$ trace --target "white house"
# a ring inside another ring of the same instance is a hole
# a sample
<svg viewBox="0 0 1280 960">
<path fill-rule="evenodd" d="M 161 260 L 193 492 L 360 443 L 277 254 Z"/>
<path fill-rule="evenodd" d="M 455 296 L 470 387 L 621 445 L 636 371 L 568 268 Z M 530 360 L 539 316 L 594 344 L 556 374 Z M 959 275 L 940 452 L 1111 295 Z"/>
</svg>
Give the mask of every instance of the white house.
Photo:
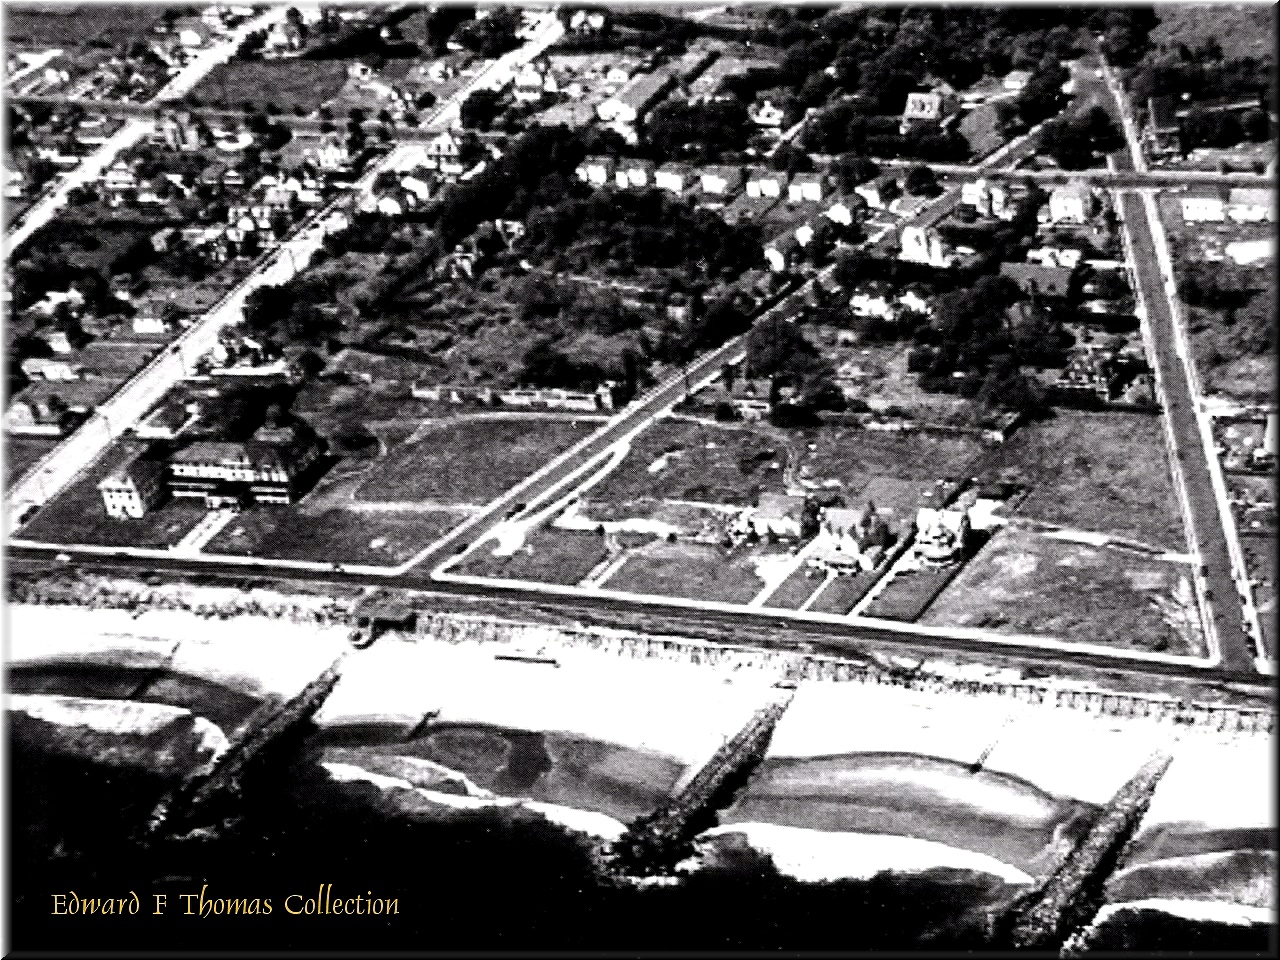
<svg viewBox="0 0 1280 960">
<path fill-rule="evenodd" d="M 904 228 L 901 235 L 899 259 L 941 268 L 949 267 L 954 259 L 954 252 L 933 227 L 912 224 Z"/>
<path fill-rule="evenodd" d="M 786 174 L 781 172 L 765 170 L 753 170 L 747 175 L 746 186 L 747 196 L 754 198 L 765 197 L 775 199 L 779 198 L 787 184 L 788 178 Z"/>
<path fill-rule="evenodd" d="M 602 187 L 612 180 L 616 165 L 614 158 L 607 156 L 591 156 L 584 159 L 575 171 L 579 179 L 596 187 Z"/>
<path fill-rule="evenodd" d="M 1085 184 L 1077 181 L 1055 188 L 1049 195 L 1049 216 L 1052 223 L 1068 223 L 1085 224 L 1094 213 L 1095 201 L 1091 188 Z"/>
<path fill-rule="evenodd" d="M 1185 223 L 1224 222 L 1226 217 L 1225 207 L 1221 197 L 1216 194 L 1211 195 L 1184 195 L 1180 200 L 1182 216 Z"/>
<path fill-rule="evenodd" d="M 915 549 L 917 554 L 930 564 L 940 564 L 949 562 L 961 556 L 969 536 L 970 523 L 967 511 L 929 508 L 918 509 L 916 520 L 916 536 Z"/>
<path fill-rule="evenodd" d="M 686 188 L 692 184 L 694 177 L 692 169 L 685 164 L 670 162 L 660 165 L 655 172 L 654 183 L 656 187 L 677 194 L 683 193 Z"/>
<path fill-rule="evenodd" d="M 776 128 L 781 126 L 785 115 L 782 109 L 773 104 L 770 100 L 767 99 L 758 104 L 752 104 L 748 111 L 749 118 L 757 125 L 768 128 Z"/>
<path fill-rule="evenodd" d="M 1002 86 L 1006 90 L 1015 92 L 1023 90 L 1031 77 L 1031 73 L 1026 70 L 1014 70 L 1005 76 L 1002 82 Z"/>
<path fill-rule="evenodd" d="M 1273 191 L 1264 189 L 1243 189 L 1237 188 L 1230 191 L 1228 198 L 1228 214 L 1234 222 L 1270 222 L 1274 221 L 1275 196 Z"/>
<path fill-rule="evenodd" d="M 824 177 L 820 173 L 812 172 L 799 172 L 794 175 L 788 187 L 788 199 L 794 203 L 808 202 L 813 203 L 819 203 L 824 199 L 825 185 Z"/>
</svg>

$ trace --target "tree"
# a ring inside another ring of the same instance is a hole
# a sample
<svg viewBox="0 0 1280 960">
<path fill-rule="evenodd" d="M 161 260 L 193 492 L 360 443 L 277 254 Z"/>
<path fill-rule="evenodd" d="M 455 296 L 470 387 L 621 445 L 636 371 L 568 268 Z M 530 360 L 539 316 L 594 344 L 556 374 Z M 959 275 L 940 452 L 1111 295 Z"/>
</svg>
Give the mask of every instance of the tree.
<svg viewBox="0 0 1280 960">
<path fill-rule="evenodd" d="M 916 164 L 909 169 L 904 182 L 907 192 L 916 196 L 934 196 L 941 192 L 935 175 L 932 169 L 922 164 Z"/>
<path fill-rule="evenodd" d="M 469 129 L 487 130 L 499 111 L 501 94 L 492 90 L 483 89 L 472 92 L 459 107 L 459 118 L 462 125 Z"/>
</svg>

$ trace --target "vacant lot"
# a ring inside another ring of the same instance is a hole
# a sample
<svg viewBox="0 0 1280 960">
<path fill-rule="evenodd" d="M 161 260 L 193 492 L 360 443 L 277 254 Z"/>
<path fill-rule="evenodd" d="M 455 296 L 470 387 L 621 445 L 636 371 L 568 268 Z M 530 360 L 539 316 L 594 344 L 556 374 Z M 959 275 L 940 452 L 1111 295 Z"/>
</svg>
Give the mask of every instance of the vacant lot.
<svg viewBox="0 0 1280 960">
<path fill-rule="evenodd" d="M 729 555 L 717 547 L 685 543 L 669 544 L 664 541 L 654 543 L 628 559 L 602 586 L 610 590 L 730 603 L 745 604 L 754 598 L 765 585 L 754 572 L 753 555 L 746 551 L 736 551 Z"/>
<path fill-rule="evenodd" d="M 1172 550 L 1184 550 L 1186 544 L 1179 507 L 1174 495 L 1160 417 L 1154 414 L 1061 412 L 1050 421 L 1021 428 L 994 457 L 991 474 L 1023 484 L 1030 491 L 1016 511 L 1021 516 L 1076 529 L 1103 532 Z"/>
<path fill-rule="evenodd" d="M 96 46 L 106 49 L 141 39 L 166 10 L 166 5 L 138 4 L 128 5 L 84 4 L 70 5 L 46 3 L 29 5 L 5 5 L 5 43 L 15 47 L 35 48 Z"/>
<path fill-rule="evenodd" d="M 899 517 L 914 516 L 915 508 L 945 499 L 945 481 L 958 481 L 971 475 L 970 467 L 983 452 L 981 443 L 970 436 L 940 436 L 917 432 L 888 433 L 845 427 L 830 427 L 806 432 L 800 437 L 805 449 L 798 471 L 801 482 L 814 487 L 839 490 L 849 505 L 862 505 L 869 499 L 879 508 Z"/>
<path fill-rule="evenodd" d="M 205 548 L 204 552 L 347 564 L 392 565 L 404 561 L 437 539 L 466 518 L 464 514 L 442 510 L 402 512 L 364 511 L 333 509 L 311 512 L 296 506 L 262 506 L 243 512 L 225 527 Z"/>
<path fill-rule="evenodd" d="M 6 434 L 4 441 L 4 456 L 5 488 L 9 488 L 16 482 L 42 457 L 56 446 L 58 438 L 54 437 L 15 435 Z"/>
<path fill-rule="evenodd" d="M 1191 567 L 1110 549 L 1091 547 L 1052 539 L 1027 531 L 1004 527 L 992 539 L 941 594 L 919 621 L 925 625 L 971 627 L 1003 633 L 1042 635 L 1124 648 L 1203 656 L 1204 650 L 1191 580 Z"/>
<path fill-rule="evenodd" d="M 540 525 L 530 532 L 521 548 L 509 556 L 493 556 L 491 543 L 482 545 L 453 571 L 459 574 L 567 585 L 576 585 L 609 556 L 604 538 L 593 532 L 571 531 Z"/>
<path fill-rule="evenodd" d="M 41 509 L 22 531 L 23 538 L 45 542 L 159 548 L 175 545 L 196 525 L 206 512 L 203 507 L 182 501 L 171 501 L 139 518 L 112 518 L 106 514 L 97 486 L 111 471 L 145 448 L 145 443 L 122 442 L 109 449 L 106 454 L 52 501 Z"/>
<path fill-rule="evenodd" d="M 926 568 L 902 571 L 896 574 L 866 607 L 864 612 L 866 616 L 909 622 L 915 622 L 959 571 L 956 565 L 940 568 Z"/>
<path fill-rule="evenodd" d="M 442 422 L 439 428 L 420 432 L 416 440 L 391 451 L 379 469 L 357 489 L 356 496 L 361 501 L 435 503 L 450 505 L 482 505 L 490 502 L 600 426 L 597 421 L 530 415 L 512 415 L 470 419 L 458 422 Z"/>
<path fill-rule="evenodd" d="M 636 515 L 636 508 L 653 501 L 668 500 L 746 506 L 753 505 L 761 492 L 779 492 L 783 489 L 782 476 L 788 455 L 786 449 L 767 428 L 725 427 L 667 417 L 656 422 L 633 441 L 631 452 L 613 472 L 586 494 L 591 516 L 602 519 Z"/>
<path fill-rule="evenodd" d="M 272 104 L 289 113 L 298 108 L 309 115 L 340 93 L 347 79 L 347 65 L 345 61 L 289 59 L 269 61 L 233 61 L 216 67 L 193 91 L 193 95 L 208 104 L 235 107 L 248 101 L 262 107 Z M 345 117 L 335 117 L 335 122 L 345 122 Z"/>
</svg>

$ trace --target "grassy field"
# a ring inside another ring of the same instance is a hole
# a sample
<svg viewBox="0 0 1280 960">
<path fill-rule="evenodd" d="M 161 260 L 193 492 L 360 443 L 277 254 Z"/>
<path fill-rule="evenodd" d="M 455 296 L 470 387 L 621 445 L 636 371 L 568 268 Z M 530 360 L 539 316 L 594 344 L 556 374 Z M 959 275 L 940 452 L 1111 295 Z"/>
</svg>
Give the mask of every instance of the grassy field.
<svg viewBox="0 0 1280 960">
<path fill-rule="evenodd" d="M 999 531 L 932 604 L 920 621 L 924 625 L 980 628 L 1001 633 L 1044 635 L 1069 640 L 1074 638 L 1113 647 L 1193 655 L 1205 654 L 1192 588 L 1190 567 L 1110 549 L 1101 549 L 1052 539 L 1024 530 L 1005 528 Z"/>
<path fill-rule="evenodd" d="M 1160 22 L 1150 36 L 1152 44 L 1176 51 L 1180 43 L 1194 50 L 1210 39 L 1217 41 L 1227 59 L 1247 56 L 1260 57 L 1272 51 L 1275 45 L 1275 10 L 1273 5 L 1232 4 L 1161 4 L 1157 9 Z"/>
<path fill-rule="evenodd" d="M 564 530 L 541 525 L 530 532 L 522 547 L 509 557 L 492 556 L 492 544 L 482 546 L 452 571 L 460 574 L 568 585 L 577 584 L 608 556 L 604 538 L 593 532 Z"/>
<path fill-rule="evenodd" d="M 247 100 L 263 107 L 273 104 L 289 114 L 298 106 L 307 114 L 317 110 L 341 91 L 347 80 L 347 61 L 289 59 L 269 61 L 235 61 L 215 67 L 205 79 L 194 88 L 193 95 L 210 105 L 237 107 Z M 345 123 L 345 117 L 335 116 L 335 123 Z"/>
<path fill-rule="evenodd" d="M 1052 421 L 1022 427 L 1000 450 L 990 473 L 1025 484 L 1030 491 L 1016 511 L 1021 516 L 1066 527 L 1113 534 L 1172 550 L 1184 550 L 1186 543 L 1178 504 L 1174 495 L 1159 416 L 1152 414 L 1060 412 Z"/>
<path fill-rule="evenodd" d="M 356 498 L 363 501 L 400 502 L 429 502 L 458 505 L 482 505 L 488 503 L 597 428 L 597 421 L 523 416 L 445 423 L 438 429 L 420 434 L 418 440 L 391 451 L 378 471 L 358 488 Z"/>
<path fill-rule="evenodd" d="M 34 435 L 22 435 L 6 434 L 4 441 L 4 482 L 7 489 L 20 479 L 37 461 L 56 446 L 59 438 Z"/>
<path fill-rule="evenodd" d="M 77 4 L 73 5 L 45 3 L 41 4 L 5 5 L 5 43 L 13 47 L 36 48 L 60 47 L 73 48 L 89 45 L 111 47 L 142 39 L 166 9 L 166 5 Z"/>
<path fill-rule="evenodd" d="M 783 446 L 763 429 L 723 427 L 670 418 L 659 420 L 638 436 L 621 465 L 585 495 L 593 516 L 605 518 L 607 504 L 622 508 L 647 501 L 678 500 L 746 506 L 754 504 L 762 491 L 782 491 L 782 469 L 788 455 Z M 622 514 L 635 515 L 631 510 L 622 509 Z"/>
<path fill-rule="evenodd" d="M 766 606 L 784 609 L 798 610 L 815 591 L 821 587 L 824 582 L 824 575 L 802 564 L 781 583 L 767 599 Z"/>
<path fill-rule="evenodd" d="M 232 520 L 205 548 L 205 552 L 255 556 L 273 559 L 305 560 L 322 562 L 391 565 L 404 561 L 466 519 L 464 515 L 444 510 L 401 512 L 371 512 L 337 509 L 310 512 L 295 506 L 262 506 L 245 511 Z"/>
<path fill-rule="evenodd" d="M 206 515 L 203 506 L 183 501 L 169 501 L 140 518 L 113 518 L 106 514 L 97 484 L 118 466 L 145 448 L 145 444 L 125 441 L 117 444 L 67 488 L 39 511 L 22 531 L 23 538 L 52 543 L 76 543 L 109 546 L 128 546 L 150 548 L 165 548 L 176 544 Z"/>
<path fill-rule="evenodd" d="M 938 595 L 959 572 L 955 565 L 944 568 L 912 570 L 898 573 L 868 605 L 864 615 L 906 622 L 914 622 L 923 614 Z"/>
<path fill-rule="evenodd" d="M 855 576 L 843 576 L 835 578 L 822 590 L 809 609 L 815 612 L 847 615 L 862 598 L 875 582 L 875 577 L 869 573 L 862 573 Z"/>
<path fill-rule="evenodd" d="M 719 602 L 746 604 L 765 586 L 754 572 L 749 554 L 740 551 L 727 558 L 719 548 L 698 544 L 658 542 L 629 558 L 603 585 L 607 589 L 636 593 L 661 595 Z"/>
</svg>

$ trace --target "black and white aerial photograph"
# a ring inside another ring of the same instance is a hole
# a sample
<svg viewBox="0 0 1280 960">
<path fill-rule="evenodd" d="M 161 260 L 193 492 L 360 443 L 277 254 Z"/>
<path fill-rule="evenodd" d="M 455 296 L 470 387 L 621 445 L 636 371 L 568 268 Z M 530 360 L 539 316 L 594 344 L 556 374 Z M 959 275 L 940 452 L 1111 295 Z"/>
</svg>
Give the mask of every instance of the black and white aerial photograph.
<svg viewBox="0 0 1280 960">
<path fill-rule="evenodd" d="M 5 833 L 0 955 L 381 955 L 947 954 L 1272 956 L 1277 949 L 1276 559 L 1277 9 L 1276 3 L 478 3 L 298 0 L 218 3 L 0 2 L 3 43 L 3 794 Z"/>
</svg>

